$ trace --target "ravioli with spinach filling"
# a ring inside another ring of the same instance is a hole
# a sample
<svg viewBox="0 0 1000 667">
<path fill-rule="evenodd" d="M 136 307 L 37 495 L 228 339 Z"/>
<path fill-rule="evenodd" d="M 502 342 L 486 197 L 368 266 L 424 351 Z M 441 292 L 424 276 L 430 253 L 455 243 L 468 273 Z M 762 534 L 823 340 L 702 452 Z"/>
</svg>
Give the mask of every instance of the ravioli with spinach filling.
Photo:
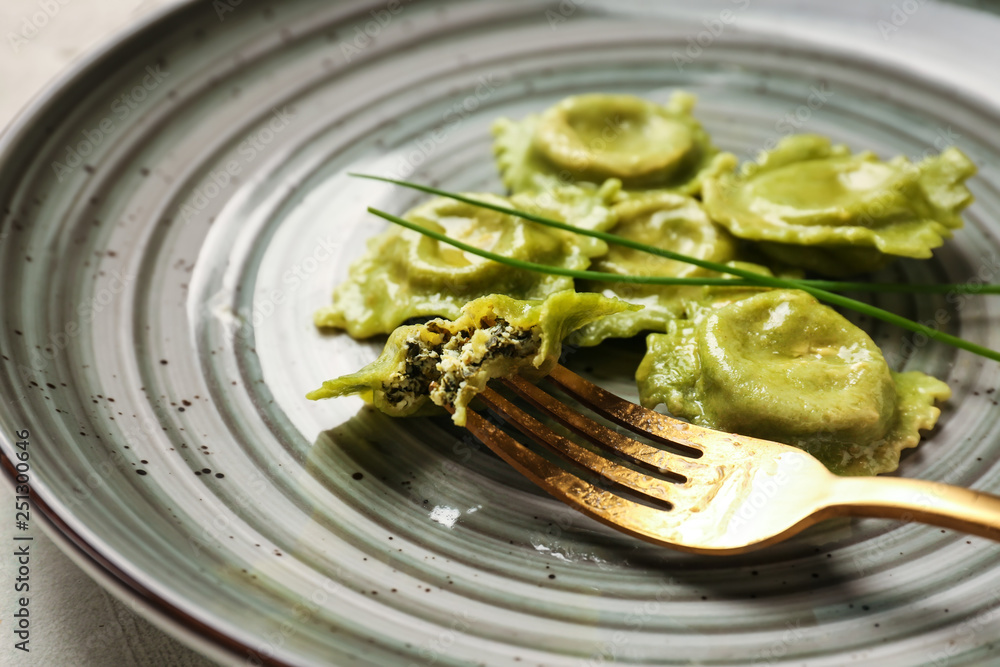
<svg viewBox="0 0 1000 667">
<path fill-rule="evenodd" d="M 695 319 L 670 322 L 666 334 L 651 334 L 647 339 L 647 352 L 636 373 L 642 404 L 651 407 L 663 402 L 671 413 L 699 425 L 793 445 L 808 451 L 834 472 L 843 475 L 872 475 L 897 469 L 901 449 L 917 446 L 920 430 L 932 428 L 940 413 L 933 403 L 951 396 L 947 384 L 918 372 L 897 373 L 890 370 L 877 346 L 863 331 L 809 295 L 797 290 L 770 290 L 703 311 Z"/>
<path fill-rule="evenodd" d="M 735 259 L 737 254 L 736 241 L 727 231 L 710 220 L 696 199 L 672 193 L 654 192 L 642 194 L 613 206 L 619 220 L 612 231 L 623 237 L 697 258 L 724 264 Z M 593 346 L 610 337 L 631 337 L 648 330 L 662 331 L 668 321 L 684 315 L 685 303 L 700 296 L 703 288 L 698 286 L 666 286 L 588 281 L 581 281 L 581 289 L 619 298 L 644 306 L 643 310 L 618 313 L 587 325 L 573 336 L 573 343 L 584 346 Z M 691 264 L 656 256 L 616 244 L 610 244 L 608 252 L 594 260 L 592 270 L 621 275 L 646 275 L 684 278 L 714 276 L 718 274 Z"/>
<path fill-rule="evenodd" d="M 744 165 L 737 173 L 733 156 L 728 171 L 706 178 L 702 193 L 708 214 L 738 237 L 759 242 L 760 249 L 780 262 L 832 276 L 844 276 L 877 269 L 897 257 L 926 258 L 962 225 L 960 213 L 973 199 L 963 182 L 977 171 L 965 154 L 953 147 L 913 165 L 904 155 L 883 163 L 870 150 L 852 155 L 845 145 L 831 145 L 830 139 L 815 135 L 794 135 L 781 140 L 774 150 L 762 153 L 757 162 Z"/>
<path fill-rule="evenodd" d="M 512 192 L 543 190 L 565 183 L 601 184 L 607 179 L 619 179 L 626 190 L 663 189 L 689 194 L 699 193 L 702 179 L 712 170 L 718 150 L 713 146 L 707 133 L 691 114 L 696 99 L 688 93 L 676 92 L 665 105 L 629 95 L 590 94 L 568 97 L 540 114 L 532 114 L 520 121 L 499 118 L 493 125 L 494 150 L 503 181 Z"/>
<path fill-rule="evenodd" d="M 573 286 L 573 278 L 526 271 L 465 252 L 411 230 L 394 226 L 369 241 L 367 253 L 350 266 L 348 278 L 334 289 L 332 303 L 315 314 L 316 326 L 345 329 L 352 337 L 359 338 L 388 333 L 411 318 L 437 316 L 456 318 L 467 301 L 498 292 L 519 299 L 538 299 Z M 600 240 L 546 227 L 523 219 L 443 197 L 435 198 L 413 209 L 403 216 L 408 220 L 467 243 L 512 258 L 572 269 L 587 269 L 592 258 L 607 252 L 607 245 Z M 544 215 L 588 229 L 607 230 L 616 222 L 609 203 L 617 191 L 615 182 L 593 192 L 572 186 L 561 187 L 545 193 L 516 195 L 508 199 L 490 194 L 468 195 L 484 201 Z"/>
<path fill-rule="evenodd" d="M 310 400 L 361 394 L 383 412 L 395 416 L 409 416 L 438 410 L 434 406 L 454 408 L 453 421 L 464 426 L 467 405 L 485 386 L 489 379 L 519 372 L 530 378 L 541 378 L 558 362 L 563 338 L 575 329 L 598 318 L 638 307 L 597 295 L 563 291 L 550 296 L 543 301 L 520 301 L 504 295 L 491 295 L 468 302 L 455 320 L 436 319 L 424 324 L 399 327 L 393 332 L 380 356 L 373 362 L 356 373 L 323 382 L 322 387 L 308 394 Z"/>
</svg>

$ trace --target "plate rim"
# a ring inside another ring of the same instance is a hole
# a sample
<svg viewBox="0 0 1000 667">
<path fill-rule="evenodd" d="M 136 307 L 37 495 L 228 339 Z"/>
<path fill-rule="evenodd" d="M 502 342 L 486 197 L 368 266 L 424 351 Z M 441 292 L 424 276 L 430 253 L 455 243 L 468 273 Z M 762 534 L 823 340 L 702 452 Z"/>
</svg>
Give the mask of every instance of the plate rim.
<svg viewBox="0 0 1000 667">
<path fill-rule="evenodd" d="M 226 664 L 237 664 L 241 654 L 253 653 L 252 646 L 211 626 L 153 592 L 149 587 L 131 576 L 84 539 L 60 517 L 36 491 L 33 485 L 29 484 L 29 498 L 42 520 L 39 524 L 58 549 L 106 591 L 160 629 L 197 653 Z M 0 166 L 8 163 L 32 132 L 37 130 L 38 119 L 53 110 L 62 97 L 70 94 L 72 87 L 110 61 L 121 51 L 156 31 L 157 26 L 199 4 L 199 0 L 169 0 L 166 4 L 151 10 L 137 20 L 130 22 L 88 49 L 76 60 L 62 70 L 16 112 L 15 116 L 0 132 Z M 12 490 L 18 476 L 13 462 L 6 453 L 13 443 L 5 428 L 0 433 L 0 467 L 5 473 L 0 476 Z M 262 664 L 286 667 L 293 666 L 270 656 L 260 656 Z M 136 596 L 128 599 L 129 592 Z"/>
<path fill-rule="evenodd" d="M 31 485 L 29 492 L 32 504 L 39 512 L 44 533 L 78 566 L 110 593 L 158 627 L 199 653 L 214 659 L 235 664 L 248 651 L 264 664 L 284 666 L 291 665 L 272 656 L 261 655 L 236 637 L 212 626 L 158 595 L 143 583 L 126 572 L 82 537 L 40 497 Z M 0 132 L 0 167 L 7 165 L 38 128 L 39 119 L 53 112 L 62 98 L 70 96 L 81 81 L 111 63 L 116 56 L 146 37 L 156 34 L 159 25 L 204 4 L 198 0 L 167 0 L 166 4 L 125 25 L 92 47 L 50 81 L 23 106 Z M 982 93 L 953 82 L 949 87 L 981 108 L 1000 113 L 1000 102 Z M 13 462 L 6 453 L 14 441 L 5 430 L 0 430 L 0 465 L 6 473 L 2 476 L 13 484 L 17 475 Z M 986 12 L 950 3 L 947 10 L 979 16 Z M 358 10 L 382 4 L 371 0 L 359 0 Z M 911 76 L 915 69 L 893 61 L 892 69 L 905 69 Z M 135 599 L 126 599 L 129 592 L 135 595 Z"/>
</svg>

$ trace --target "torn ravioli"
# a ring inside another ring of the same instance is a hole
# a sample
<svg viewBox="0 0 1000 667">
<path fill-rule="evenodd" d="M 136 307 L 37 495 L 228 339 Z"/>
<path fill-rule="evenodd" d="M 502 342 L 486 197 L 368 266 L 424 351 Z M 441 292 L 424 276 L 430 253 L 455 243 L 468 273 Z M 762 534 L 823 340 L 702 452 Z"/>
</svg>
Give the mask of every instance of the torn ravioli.
<svg viewBox="0 0 1000 667">
<path fill-rule="evenodd" d="M 308 394 L 310 400 L 360 394 L 382 411 L 393 416 L 424 414 L 435 406 L 454 408 L 453 421 L 458 425 L 465 425 L 466 406 L 491 378 L 520 373 L 530 378 L 541 378 L 558 362 L 563 338 L 572 331 L 598 318 L 636 307 L 615 299 L 568 290 L 551 295 L 543 301 L 522 301 L 503 295 L 490 295 L 467 303 L 455 320 L 435 319 L 425 324 L 400 327 L 392 333 L 381 355 L 373 362 L 356 373 L 325 381 L 322 387 Z"/>
</svg>

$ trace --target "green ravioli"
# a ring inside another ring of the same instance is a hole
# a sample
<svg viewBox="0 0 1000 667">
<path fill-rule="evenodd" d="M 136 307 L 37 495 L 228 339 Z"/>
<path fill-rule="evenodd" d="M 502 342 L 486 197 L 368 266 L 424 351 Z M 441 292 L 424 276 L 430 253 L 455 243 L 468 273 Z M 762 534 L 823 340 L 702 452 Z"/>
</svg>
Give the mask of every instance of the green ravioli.
<svg viewBox="0 0 1000 667">
<path fill-rule="evenodd" d="M 921 430 L 933 428 L 941 412 L 934 403 L 950 398 L 949 386 L 920 372 L 892 372 L 871 337 L 804 291 L 750 286 L 660 286 L 585 280 L 528 271 L 475 256 L 400 226 L 374 237 L 333 294 L 332 304 L 315 313 L 317 326 L 343 329 L 356 338 L 390 334 L 381 356 L 358 372 L 324 382 L 308 399 L 360 394 L 388 415 L 404 416 L 452 410 L 455 423 L 464 426 L 467 406 L 491 378 L 518 373 L 535 380 L 552 369 L 567 335 L 571 345 L 593 346 L 610 337 L 632 337 L 649 330 L 646 353 L 635 375 L 642 403 L 650 408 L 662 403 L 673 415 L 703 426 L 791 444 L 812 453 L 837 475 L 872 475 L 897 469 L 901 450 L 918 445 Z M 914 163 L 902 156 L 883 162 L 871 152 L 854 153 L 820 135 L 790 136 L 742 167 L 734 155 L 720 152 L 692 114 L 695 97 L 677 91 L 665 105 L 625 94 L 573 96 L 519 121 L 500 118 L 493 125 L 495 157 L 510 196 L 466 195 L 497 205 L 519 209 L 726 266 L 798 279 L 808 270 L 837 278 L 874 270 L 899 257 L 926 258 L 962 225 L 961 212 L 973 199 L 964 183 L 977 169 L 956 147 Z M 430 200 L 404 215 L 412 223 L 510 258 L 575 270 L 592 269 L 617 276 L 718 277 L 704 269 L 442 197 Z"/>
<path fill-rule="evenodd" d="M 560 184 L 575 183 L 601 184 L 608 179 L 619 179 L 626 190 L 663 189 L 689 194 L 699 193 L 702 179 L 712 170 L 718 150 L 712 145 L 709 136 L 691 114 L 696 99 L 688 93 L 676 92 L 665 106 L 630 95 L 591 94 L 568 97 L 540 114 L 530 115 L 520 121 L 501 118 L 494 123 L 494 150 L 504 183 L 513 192 L 547 190 Z"/>
<path fill-rule="evenodd" d="M 308 394 L 310 400 L 361 394 L 383 412 L 395 416 L 422 414 L 436 405 L 454 408 L 453 421 L 464 426 L 467 405 L 485 386 L 490 378 L 522 372 L 527 376 L 537 378 L 547 373 L 558 360 L 562 341 L 570 332 L 595 319 L 636 307 L 595 294 L 579 294 L 570 290 L 556 293 L 541 301 L 521 301 L 502 295 L 491 295 L 468 302 L 453 321 L 437 319 L 424 324 L 399 327 L 391 334 L 381 355 L 373 362 L 356 373 L 324 382 L 322 387 Z"/>
<path fill-rule="evenodd" d="M 951 396 L 947 384 L 918 372 L 896 373 L 889 369 L 880 351 L 867 334 L 806 293 L 796 290 L 769 290 L 702 311 L 693 319 L 670 322 L 666 334 L 651 334 L 647 339 L 647 353 L 636 373 L 642 404 L 651 407 L 663 402 L 671 413 L 699 425 L 795 445 L 814 455 L 835 473 L 846 475 L 872 475 L 896 469 L 901 450 L 918 444 L 919 430 L 932 428 L 940 413 L 933 403 Z"/>
<path fill-rule="evenodd" d="M 488 294 L 501 293 L 519 299 L 539 299 L 556 292 L 573 288 L 572 278 L 525 271 L 467 253 L 408 229 L 393 227 L 370 240 L 366 254 L 350 266 L 348 278 L 334 289 L 332 304 L 315 313 L 316 326 L 344 329 L 355 339 L 389 333 L 410 318 L 434 316 L 457 317 L 466 302 Z M 587 269 L 592 258 L 607 251 L 607 244 L 598 240 L 547 227 L 512 216 L 442 197 L 430 200 L 405 214 L 406 219 L 483 249 L 517 259 L 573 269 Z M 561 187 L 548 192 L 516 195 L 508 199 L 490 194 L 467 195 L 487 202 L 533 212 L 590 229 L 607 230 L 616 222 L 609 201 L 618 193 L 615 183 L 596 191 L 571 186 Z"/>
<path fill-rule="evenodd" d="M 612 231 L 623 237 L 698 258 L 725 264 L 736 258 L 736 241 L 726 230 L 710 220 L 697 200 L 683 195 L 661 192 L 648 192 L 628 199 L 615 205 L 618 222 Z M 595 345 L 610 337 L 631 337 L 648 330 L 662 331 L 669 320 L 683 316 L 686 302 L 700 297 L 703 288 L 696 286 L 665 286 L 583 281 L 581 289 L 618 297 L 645 306 L 642 310 L 624 312 L 601 319 L 586 326 L 574 335 L 574 343 L 585 346 Z M 642 275 L 676 277 L 702 277 L 719 275 L 691 264 L 655 256 L 623 246 L 610 244 L 608 252 L 594 260 L 591 269 L 621 275 Z"/>
<path fill-rule="evenodd" d="M 760 242 L 760 249 L 781 262 L 833 276 L 845 276 L 878 268 L 897 256 L 925 258 L 962 224 L 960 213 L 973 199 L 963 182 L 977 171 L 975 166 L 955 147 L 915 164 L 902 155 L 884 163 L 869 151 L 853 154 L 843 145 L 832 146 L 829 139 L 815 135 L 793 135 L 782 140 L 773 151 L 762 153 L 758 161 L 735 171 L 735 158 L 729 157 L 729 169 L 704 180 L 703 197 L 709 215 L 738 237 Z"/>
</svg>

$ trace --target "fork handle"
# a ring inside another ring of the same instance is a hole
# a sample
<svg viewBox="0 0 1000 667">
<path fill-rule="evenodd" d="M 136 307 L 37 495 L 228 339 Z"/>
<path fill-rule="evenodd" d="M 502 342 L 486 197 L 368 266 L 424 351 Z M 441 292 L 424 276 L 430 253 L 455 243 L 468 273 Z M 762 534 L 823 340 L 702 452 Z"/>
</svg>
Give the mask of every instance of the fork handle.
<svg viewBox="0 0 1000 667">
<path fill-rule="evenodd" d="M 920 522 L 1000 541 L 1000 497 L 965 488 L 923 480 L 890 478 L 837 477 L 831 482 L 824 516 L 863 516 Z"/>
</svg>

